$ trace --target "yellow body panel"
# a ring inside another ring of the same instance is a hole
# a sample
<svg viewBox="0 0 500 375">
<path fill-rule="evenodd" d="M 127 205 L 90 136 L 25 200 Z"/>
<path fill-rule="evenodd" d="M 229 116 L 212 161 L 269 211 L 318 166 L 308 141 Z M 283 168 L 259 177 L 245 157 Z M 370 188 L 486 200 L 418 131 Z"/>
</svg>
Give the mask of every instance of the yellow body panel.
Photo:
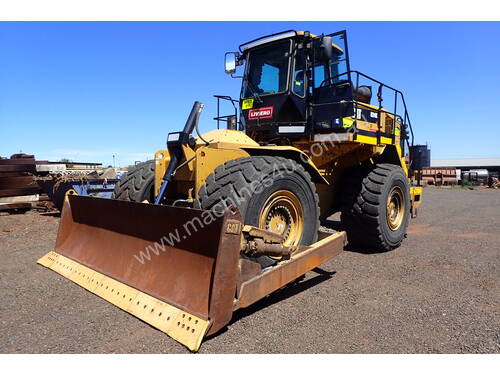
<svg viewBox="0 0 500 375">
<path fill-rule="evenodd" d="M 217 129 L 206 133 L 202 135 L 205 140 L 209 142 L 209 144 L 207 147 L 228 149 L 241 148 L 246 146 L 251 147 L 257 147 L 260 145 L 249 137 L 243 132 L 234 130 L 222 129 Z M 206 146 L 204 142 L 198 137 L 196 139 L 196 147 Z"/>
<path fill-rule="evenodd" d="M 355 142 L 367 144 L 372 145 L 377 145 L 377 138 L 375 137 L 363 135 L 358 134 L 356 137 L 356 138 Z"/>
<path fill-rule="evenodd" d="M 252 150 L 259 150 L 259 154 L 266 153 L 270 155 L 283 156 L 293 154 L 293 159 L 308 167 L 307 169 L 314 174 L 312 177 L 316 177 L 326 184 L 329 184 L 329 182 L 324 176 L 322 172 L 308 155 L 307 153 L 300 149 L 296 147 L 290 146 L 257 146 L 255 147 L 245 147 L 245 149 L 252 153 Z"/>
<path fill-rule="evenodd" d="M 183 146 L 184 160 L 189 160 L 179 168 L 174 177 L 175 191 L 180 198 L 185 198 L 189 200 L 197 199 L 199 190 L 206 182 L 207 177 L 214 172 L 217 167 L 231 160 L 254 155 L 264 155 L 281 156 L 293 159 L 302 164 L 311 175 L 317 187 L 322 215 L 330 211 L 334 203 L 336 190 L 335 186 L 326 187 L 334 182 L 342 168 L 348 168 L 383 154 L 387 147 L 392 147 L 392 161 L 400 164 L 407 176 L 408 170 L 399 142 L 399 137 L 390 138 L 382 135 L 379 143 L 375 132 L 369 135 L 344 133 L 352 137 L 330 137 L 323 135 L 315 141 L 306 139 L 294 142 L 289 146 L 262 146 L 241 131 L 221 129 L 211 131 L 202 135 L 203 140 L 197 136 L 194 150 L 187 145 Z M 167 150 L 161 150 L 156 153 L 155 193 L 158 193 L 170 158 Z M 356 127 L 361 125 L 367 129 L 376 125 L 364 121 L 356 120 Z"/>
<path fill-rule="evenodd" d="M 200 138 L 196 138 L 196 145 L 194 151 L 188 146 L 183 146 L 186 161 L 187 160 L 193 159 L 180 168 L 175 175 L 174 179 L 178 184 L 182 194 L 189 194 L 188 189 L 193 188 L 193 196 L 196 197 L 199 190 L 205 183 L 207 177 L 219 166 L 230 160 L 250 156 L 253 150 L 258 150 L 260 155 L 262 152 L 275 155 L 295 154 L 295 158 L 303 161 L 311 170 L 315 171 L 316 177 L 328 185 L 328 180 L 324 178 L 321 172 L 310 158 L 302 151 L 296 147 L 288 146 L 261 146 L 244 133 L 239 131 L 232 130 L 220 129 L 203 134 L 203 139 L 207 140 L 209 144 L 204 143 Z M 170 159 L 168 150 L 160 150 L 155 153 L 156 166 L 155 173 L 155 193 L 158 194 L 162 181 Z"/>
<path fill-rule="evenodd" d="M 400 165 L 404 171 L 407 176 L 408 176 L 409 173 L 405 158 L 402 152 L 401 146 L 398 144 L 394 147 L 396 147 L 397 153 L 400 161 Z"/>
<path fill-rule="evenodd" d="M 410 195 L 412 206 L 412 215 L 416 217 L 416 211 L 419 207 L 421 203 L 423 191 L 423 188 L 419 186 L 415 186 L 417 187 L 410 187 Z"/>
<path fill-rule="evenodd" d="M 357 130 L 364 131 L 365 134 L 358 133 L 355 138 L 355 142 L 373 145 L 381 144 L 396 145 L 400 143 L 400 124 L 398 121 L 394 122 L 394 115 L 386 112 L 384 108 L 365 103 L 357 102 L 357 108 L 358 112 L 355 116 L 343 118 L 343 127 L 348 129 L 355 125 Z M 371 122 L 362 120 L 361 113 L 361 109 L 369 109 L 377 112 L 377 116 L 381 118 L 375 122 Z M 380 140 L 377 140 L 377 133 L 379 129 L 379 121 L 381 134 Z M 386 135 L 394 135 L 394 139 L 393 139 Z"/>
<path fill-rule="evenodd" d="M 219 166 L 228 161 L 249 156 L 251 155 L 243 149 L 235 148 L 231 149 L 204 147 L 199 149 L 196 151 L 197 157 L 194 162 L 196 170 L 195 177 L 195 186 L 196 198 L 198 195 L 198 191 L 205 183 L 208 176 Z"/>
<path fill-rule="evenodd" d="M 381 143 L 386 144 L 391 144 L 393 143 L 391 138 L 383 137 L 382 135 L 381 139 Z"/>
<path fill-rule="evenodd" d="M 168 150 L 158 150 L 155 154 L 155 180 L 154 184 L 155 188 L 155 196 L 158 195 L 161 186 L 162 180 L 170 160 L 170 156 Z"/>
</svg>

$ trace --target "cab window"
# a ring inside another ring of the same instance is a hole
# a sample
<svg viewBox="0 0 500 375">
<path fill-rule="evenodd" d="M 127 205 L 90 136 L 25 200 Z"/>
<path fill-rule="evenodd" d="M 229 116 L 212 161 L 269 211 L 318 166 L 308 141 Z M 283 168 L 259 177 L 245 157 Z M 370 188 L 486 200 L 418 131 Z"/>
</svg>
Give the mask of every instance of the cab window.
<svg viewBox="0 0 500 375">
<path fill-rule="evenodd" d="M 306 66 L 305 57 L 302 53 L 298 53 L 295 59 L 295 63 L 292 84 L 292 91 L 296 94 L 301 97 L 305 97 L 305 64 Z"/>
<path fill-rule="evenodd" d="M 253 97 L 254 93 L 257 95 L 263 95 L 274 94 L 284 92 L 287 88 L 288 73 L 289 69 L 290 41 L 283 41 L 285 42 L 276 43 L 256 50 L 249 53 L 246 79 L 244 80 L 243 93 L 243 98 L 248 98 Z"/>
<path fill-rule="evenodd" d="M 315 88 L 319 87 L 324 80 L 325 78 L 325 65 L 316 65 L 314 68 L 314 86 Z"/>
<path fill-rule="evenodd" d="M 348 64 L 346 50 L 346 42 L 344 33 L 339 33 L 333 36 L 332 42 L 334 46 L 333 53 L 330 63 L 330 70 L 333 83 L 348 80 L 349 76 L 346 74 L 348 70 Z"/>
</svg>

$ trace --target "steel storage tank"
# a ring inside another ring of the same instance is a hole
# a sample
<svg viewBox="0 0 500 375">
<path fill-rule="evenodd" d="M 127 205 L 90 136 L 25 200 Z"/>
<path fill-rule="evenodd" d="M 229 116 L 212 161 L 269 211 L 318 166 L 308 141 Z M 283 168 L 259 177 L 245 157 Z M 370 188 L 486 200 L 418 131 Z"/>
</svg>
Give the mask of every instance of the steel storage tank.
<svg viewBox="0 0 500 375">
<path fill-rule="evenodd" d="M 414 170 L 420 170 L 430 167 L 430 150 L 427 145 L 415 145 L 410 147 L 410 159 L 412 164 L 411 167 Z"/>
</svg>

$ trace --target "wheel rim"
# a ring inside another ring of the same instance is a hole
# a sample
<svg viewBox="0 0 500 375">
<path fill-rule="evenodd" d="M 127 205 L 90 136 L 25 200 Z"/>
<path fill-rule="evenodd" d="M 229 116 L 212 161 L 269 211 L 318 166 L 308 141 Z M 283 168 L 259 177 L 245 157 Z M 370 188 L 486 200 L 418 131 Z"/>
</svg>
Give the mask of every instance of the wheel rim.
<svg viewBox="0 0 500 375">
<path fill-rule="evenodd" d="M 264 229 L 269 230 L 284 236 L 285 238 L 284 244 L 290 246 L 299 244 L 302 236 L 303 226 L 303 211 L 302 206 L 297 196 L 291 192 L 286 190 L 278 190 L 267 199 L 259 216 L 259 227 Z"/>
<path fill-rule="evenodd" d="M 387 215 L 387 222 L 390 229 L 394 231 L 398 230 L 401 226 L 403 222 L 405 210 L 405 201 L 403 192 L 401 188 L 395 185 L 391 190 L 388 196 L 386 213 Z"/>
</svg>

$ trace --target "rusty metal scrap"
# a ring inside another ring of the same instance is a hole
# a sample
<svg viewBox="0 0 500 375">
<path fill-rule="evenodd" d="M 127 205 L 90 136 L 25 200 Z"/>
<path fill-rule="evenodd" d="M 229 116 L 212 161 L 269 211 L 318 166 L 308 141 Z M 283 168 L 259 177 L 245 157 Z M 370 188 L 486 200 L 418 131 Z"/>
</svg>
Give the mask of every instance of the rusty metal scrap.
<svg viewBox="0 0 500 375">
<path fill-rule="evenodd" d="M 39 188 L 34 178 L 35 168 L 35 160 L 33 155 L 20 154 L 16 154 L 8 158 L 0 158 L 0 197 L 8 197 L 33 195 L 39 193 Z"/>
</svg>

